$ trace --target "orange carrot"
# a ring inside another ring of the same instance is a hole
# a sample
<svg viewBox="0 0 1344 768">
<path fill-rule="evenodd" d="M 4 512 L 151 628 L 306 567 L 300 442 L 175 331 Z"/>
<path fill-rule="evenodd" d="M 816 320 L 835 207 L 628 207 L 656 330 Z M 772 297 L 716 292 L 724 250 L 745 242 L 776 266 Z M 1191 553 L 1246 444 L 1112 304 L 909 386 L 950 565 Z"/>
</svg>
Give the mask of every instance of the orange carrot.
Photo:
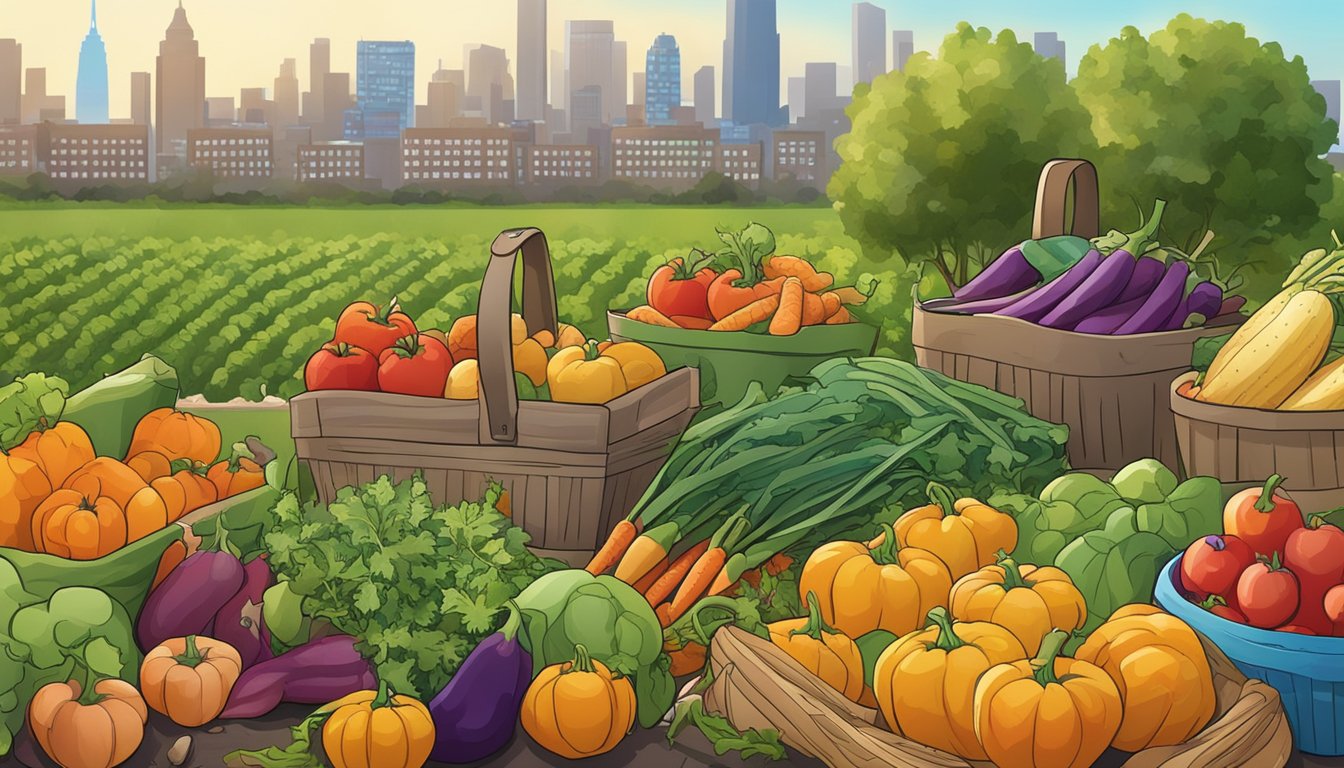
<svg viewBox="0 0 1344 768">
<path fill-rule="evenodd" d="M 643 593 L 649 589 L 669 568 L 669 562 L 667 558 L 663 558 L 646 575 L 633 585 L 636 591 Z"/>
<path fill-rule="evenodd" d="M 688 611 L 706 592 L 715 578 L 723 568 L 727 560 L 727 554 L 722 546 L 714 546 L 707 549 L 694 563 L 669 605 L 668 616 L 669 622 L 674 622 Z"/>
<path fill-rule="evenodd" d="M 707 658 L 707 648 L 699 643 L 689 642 L 686 646 L 679 648 L 664 648 L 671 662 L 670 672 L 674 677 L 679 678 L 698 673 L 704 668 Z"/>
<path fill-rule="evenodd" d="M 824 302 L 822 296 L 812 293 L 803 293 L 803 308 L 801 322 L 801 326 L 808 326 L 822 324 L 827 316 Z"/>
<path fill-rule="evenodd" d="M 680 327 L 685 329 L 700 330 L 708 330 L 714 321 L 698 317 L 682 315 L 676 315 L 669 318 Z"/>
<path fill-rule="evenodd" d="M 589 562 L 585 569 L 594 576 L 603 574 L 617 563 L 636 537 L 637 533 L 635 525 L 629 519 L 618 522 L 607 540 L 602 547 Z"/>
<path fill-rule="evenodd" d="M 187 555 L 187 547 L 182 541 L 178 540 L 169 544 L 162 554 L 151 588 L 155 588 L 179 565 L 184 561 Z"/>
<path fill-rule="evenodd" d="M 709 540 L 706 539 L 680 555 L 664 573 L 653 584 L 644 594 L 651 606 L 657 606 L 669 597 L 673 591 L 681 582 L 701 555 L 709 548 Z"/>
<path fill-rule="evenodd" d="M 642 305 L 631 310 L 626 313 L 627 318 L 640 322 L 659 326 L 675 328 L 679 326 L 672 320 L 648 305 Z"/>
<path fill-rule="evenodd" d="M 848 323 L 853 321 L 853 316 L 843 305 L 839 310 L 826 319 L 825 324 L 841 324 Z"/>
<path fill-rule="evenodd" d="M 642 535 L 638 536 L 629 546 L 616 566 L 615 577 L 628 584 L 633 584 L 639 581 L 661 561 L 666 561 L 668 552 L 664 546 L 647 531 Z"/>
<path fill-rule="evenodd" d="M 671 626 L 673 620 L 670 615 L 671 607 L 670 603 L 664 603 L 655 608 L 655 614 L 660 622 L 660 626 L 665 629 Z"/>
<path fill-rule="evenodd" d="M 716 331 L 742 331 L 755 324 L 771 318 L 780 306 L 780 294 L 773 294 L 759 299 L 727 316 L 710 326 L 709 330 Z"/>
<path fill-rule="evenodd" d="M 769 327 L 769 334 L 774 335 L 789 335 L 796 334 L 802 325 L 804 300 L 803 283 L 797 277 L 788 277 L 784 282 L 781 292 L 778 309 L 774 314 Z"/>
<path fill-rule="evenodd" d="M 843 308 L 843 304 L 838 293 L 832 291 L 828 291 L 820 295 L 823 306 L 823 315 L 825 319 L 829 319 Z"/>
<path fill-rule="evenodd" d="M 837 289 L 834 292 L 840 300 L 842 304 L 849 305 L 860 305 L 866 302 L 870 295 L 862 293 L 857 287 L 849 286 Z"/>
<path fill-rule="evenodd" d="M 763 261 L 762 265 L 764 273 L 767 278 L 785 277 L 796 277 L 801 281 L 805 290 L 809 292 L 819 292 L 833 285 L 833 276 L 828 273 L 819 273 L 813 265 L 805 259 L 795 256 L 775 255 Z"/>
</svg>

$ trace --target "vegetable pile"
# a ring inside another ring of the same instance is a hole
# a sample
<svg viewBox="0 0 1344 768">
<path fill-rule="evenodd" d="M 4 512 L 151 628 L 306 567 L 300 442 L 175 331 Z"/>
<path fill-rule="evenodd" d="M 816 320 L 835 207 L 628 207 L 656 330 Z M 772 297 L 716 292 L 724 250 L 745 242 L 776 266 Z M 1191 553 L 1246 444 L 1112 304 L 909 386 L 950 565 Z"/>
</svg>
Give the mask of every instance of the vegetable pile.
<svg viewBox="0 0 1344 768">
<path fill-rule="evenodd" d="M 1314 515 L 1304 521 L 1302 510 L 1277 488 L 1282 478 L 1273 475 L 1262 488 L 1245 489 L 1228 501 L 1222 516 L 1221 534 L 1195 539 L 1182 554 L 1178 585 L 1190 600 L 1223 619 L 1264 629 L 1311 635 L 1344 637 L 1344 531 Z"/>
<path fill-rule="evenodd" d="M 865 292 L 853 287 L 834 288 L 834 278 L 801 257 L 775 254 L 776 242 L 772 231 L 756 222 L 739 231 L 719 231 L 723 247 L 717 254 L 695 249 L 685 259 L 679 257 L 656 269 L 649 279 L 646 304 L 625 313 L 631 320 L 665 327 L 697 330 L 758 332 L 774 335 L 793 335 L 806 326 L 855 322 L 849 307 L 863 304 L 877 288 L 871 280 Z"/>
<path fill-rule="evenodd" d="M 1020 319 L 1046 327 L 1097 335 L 1127 335 L 1177 330 L 1202 325 L 1216 318 L 1234 314 L 1245 301 L 1238 297 L 1225 297 L 1223 289 L 1215 282 L 1192 272 L 1191 265 L 1211 238 L 1206 238 L 1200 249 L 1188 256 L 1155 240 L 1166 203 L 1158 199 L 1152 217 L 1131 235 L 1113 231 L 1090 241 L 1072 235 L 1027 241 L 1004 252 L 974 279 L 956 291 L 954 301 L 940 306 L 936 310 L 961 314 L 989 314 Z"/>
<path fill-rule="evenodd" d="M 1282 290 L 1253 314 L 1246 323 L 1221 344 L 1197 384 L 1183 386 L 1180 394 L 1197 400 L 1224 405 L 1276 410 L 1305 411 L 1344 410 L 1344 357 L 1327 362 L 1339 321 L 1330 296 L 1344 290 L 1344 244 L 1336 234 L 1333 250 L 1317 249 L 1305 254 L 1297 267 L 1284 282 Z"/>
</svg>

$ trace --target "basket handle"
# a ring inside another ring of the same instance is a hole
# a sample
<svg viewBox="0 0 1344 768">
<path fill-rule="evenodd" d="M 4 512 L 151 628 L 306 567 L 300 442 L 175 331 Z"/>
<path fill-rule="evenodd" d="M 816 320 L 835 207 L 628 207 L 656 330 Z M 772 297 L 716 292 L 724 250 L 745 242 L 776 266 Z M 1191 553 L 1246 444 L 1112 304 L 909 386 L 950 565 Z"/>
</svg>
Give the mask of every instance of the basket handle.
<svg viewBox="0 0 1344 768">
<path fill-rule="evenodd" d="M 1033 220 L 1033 240 L 1069 234 L 1089 239 L 1099 236 L 1099 200 L 1097 172 L 1091 162 L 1079 159 L 1057 159 L 1049 162 L 1043 167 L 1038 183 Z M 1074 194 L 1073 222 L 1066 222 L 1066 201 L 1071 181 Z"/>
<path fill-rule="evenodd" d="M 557 306 L 553 274 L 547 242 L 544 234 L 536 227 L 502 231 L 490 245 L 491 256 L 485 271 L 477 306 L 477 333 L 481 412 L 480 437 L 482 444 L 515 444 L 517 440 L 517 419 L 518 403 L 512 354 L 511 316 L 516 258 L 521 250 L 523 267 L 522 284 L 522 315 L 530 331 L 548 330 L 554 335 L 558 333 Z"/>
</svg>

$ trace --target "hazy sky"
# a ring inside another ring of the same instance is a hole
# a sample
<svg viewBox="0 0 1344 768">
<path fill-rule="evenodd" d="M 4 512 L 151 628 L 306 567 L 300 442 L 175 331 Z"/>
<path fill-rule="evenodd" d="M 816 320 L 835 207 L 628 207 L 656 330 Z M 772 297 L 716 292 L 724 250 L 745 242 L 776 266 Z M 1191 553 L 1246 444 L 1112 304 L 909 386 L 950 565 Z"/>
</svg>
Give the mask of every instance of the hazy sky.
<svg viewBox="0 0 1344 768">
<path fill-rule="evenodd" d="M 417 100 L 425 101 L 425 83 L 441 57 L 446 68 L 462 68 L 465 44 L 486 43 L 503 47 L 515 58 L 515 2 L 503 0 L 183 0 L 207 64 L 207 95 L 237 97 L 241 87 L 270 87 L 283 58 L 297 58 L 301 89 L 308 85 L 308 44 L 315 36 L 332 38 L 332 70 L 353 72 L 357 39 L 411 39 L 417 44 Z M 961 0 L 938 3 L 880 0 L 874 3 L 887 9 L 888 28 L 914 29 L 917 49 L 933 49 L 961 19 L 993 29 L 1012 28 L 1028 41 L 1034 31 L 1057 31 L 1067 44 L 1070 72 L 1089 46 L 1115 35 L 1127 23 L 1147 32 L 1160 27 L 1176 12 L 1241 21 L 1262 41 L 1280 41 L 1288 55 L 1302 55 L 1315 79 L 1344 78 L 1344 48 L 1337 39 L 1344 33 L 1344 2 L 1337 0 L 1186 0 L 1179 2 L 1140 0 L 1104 4 L 1069 0 Z M 630 72 L 643 70 L 645 50 L 659 32 L 674 34 L 682 51 L 683 98 L 690 101 L 692 75 L 704 63 L 721 69 L 726 0 L 550 0 L 548 48 L 562 51 L 565 19 L 614 19 L 617 38 L 628 41 Z M 89 0 L 0 0 L 0 37 L 15 37 L 22 43 L 24 67 L 47 67 L 49 91 L 67 95 L 67 114 L 74 115 L 73 98 L 79 46 L 88 28 Z M 99 27 L 108 49 L 112 117 L 129 115 L 129 72 L 154 70 L 154 57 L 178 0 L 99 0 Z M 850 62 L 850 2 L 838 0 L 778 0 L 782 52 L 781 78 L 800 75 L 807 61 L 836 61 L 847 69 Z"/>
</svg>

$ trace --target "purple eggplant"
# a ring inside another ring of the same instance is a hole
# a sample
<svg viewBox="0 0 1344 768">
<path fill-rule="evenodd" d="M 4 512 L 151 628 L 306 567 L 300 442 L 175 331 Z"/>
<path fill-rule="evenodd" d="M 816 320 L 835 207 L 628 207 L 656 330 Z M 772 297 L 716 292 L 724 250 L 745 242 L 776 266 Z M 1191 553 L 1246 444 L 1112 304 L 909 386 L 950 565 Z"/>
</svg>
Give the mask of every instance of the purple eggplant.
<svg viewBox="0 0 1344 768">
<path fill-rule="evenodd" d="M 1246 297 L 1234 295 L 1225 297 L 1215 315 L 1215 317 L 1221 317 L 1239 312 L 1246 302 Z"/>
<path fill-rule="evenodd" d="M 1004 309 L 993 312 L 993 314 L 1035 322 L 1041 319 L 1083 282 L 1103 262 L 1103 255 L 1093 248 L 1078 263 L 1048 283 L 1033 291 Z"/>
<path fill-rule="evenodd" d="M 925 307 L 930 311 L 960 314 L 983 314 L 992 313 L 1005 308 L 1026 296 L 1037 288 L 1031 288 L 1008 296 L 964 302 L 958 302 L 954 300 L 943 300 L 945 303 Z"/>
<path fill-rule="evenodd" d="M 1131 281 L 1137 264 L 1137 255 L 1147 250 L 1158 230 L 1166 203 L 1159 199 L 1155 204 L 1153 215 L 1118 248 L 1105 257 L 1101 264 L 1039 320 L 1040 325 L 1057 328 L 1071 328 L 1092 314 L 1110 305 L 1119 298 Z"/>
<path fill-rule="evenodd" d="M 1205 281 L 1196 286 L 1190 293 L 1188 297 L 1188 308 L 1190 313 L 1197 313 L 1208 319 L 1216 317 L 1220 312 L 1223 301 L 1223 293 L 1220 287 L 1210 281 Z"/>
<path fill-rule="evenodd" d="M 1076 324 L 1072 330 L 1076 332 L 1099 335 L 1107 335 L 1111 334 L 1141 307 L 1147 297 L 1141 296 L 1124 302 L 1118 302 L 1100 310 Z"/>
<path fill-rule="evenodd" d="M 481 641 L 465 660 L 447 685 L 428 705 L 435 727 L 435 743 L 430 759 L 442 763 L 463 764 L 483 760 L 507 746 L 513 735 L 522 701 L 532 678 L 532 659 L 517 640 L 517 633 L 521 626 L 521 616 L 514 605 L 509 604 L 509 619 L 500 630 Z"/>
<path fill-rule="evenodd" d="M 238 593 L 244 582 L 244 569 L 238 558 L 228 552 L 196 552 L 178 565 L 148 597 L 139 615 L 136 627 L 137 640 L 142 650 L 146 652 L 168 639 L 195 634 L 211 634 L 215 617 L 227 602 Z"/>
<path fill-rule="evenodd" d="M 1183 298 L 1184 290 L 1189 273 L 1189 266 L 1185 261 L 1179 260 L 1169 266 L 1166 274 L 1140 308 L 1115 331 L 1116 336 L 1161 331 L 1176 311 Z"/>
<path fill-rule="evenodd" d="M 1041 274 L 1028 262 L 1019 244 L 1004 252 L 968 283 L 954 292 L 955 298 L 960 302 L 968 302 L 999 298 L 1020 292 L 1037 284 L 1042 278 Z"/>
<path fill-rule="evenodd" d="M 239 653 L 244 671 L 255 663 L 272 658 L 270 633 L 266 629 L 262 613 L 263 594 L 274 582 L 273 575 L 264 554 L 254 558 L 244 566 L 244 580 L 240 589 L 217 613 L 214 620 L 213 637 L 234 647 Z"/>
<path fill-rule="evenodd" d="M 1129 282 L 1114 303 L 1118 304 L 1141 298 L 1146 298 L 1159 283 L 1166 270 L 1166 265 L 1163 261 L 1150 257 L 1145 256 L 1138 259 Z"/>
<path fill-rule="evenodd" d="M 370 664 L 355 648 L 355 638 L 344 635 L 333 635 L 313 641 L 275 657 L 253 665 L 240 676 L 230 694 L 221 718 L 256 718 L 271 712 L 282 702 L 309 704 L 324 704 L 355 692 L 376 688 L 377 680 Z"/>
</svg>

